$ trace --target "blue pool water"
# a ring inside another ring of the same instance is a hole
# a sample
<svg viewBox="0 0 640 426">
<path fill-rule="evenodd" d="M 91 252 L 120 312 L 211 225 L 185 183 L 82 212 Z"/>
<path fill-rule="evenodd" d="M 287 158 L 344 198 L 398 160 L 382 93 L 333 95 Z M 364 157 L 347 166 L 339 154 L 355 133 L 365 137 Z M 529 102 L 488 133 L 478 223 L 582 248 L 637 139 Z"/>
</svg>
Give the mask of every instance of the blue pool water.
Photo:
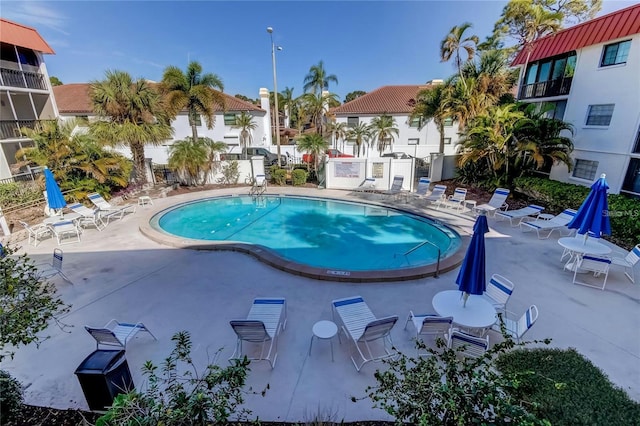
<svg viewBox="0 0 640 426">
<path fill-rule="evenodd" d="M 449 228 L 426 218 L 387 208 L 366 204 L 315 198 L 285 196 L 267 196 L 255 198 L 247 195 L 206 199 L 177 206 L 154 217 L 151 222 L 153 227 L 166 233 L 188 239 L 213 241 L 242 242 L 268 247 L 285 259 L 314 267 L 340 270 L 363 271 L 413 268 L 432 264 L 437 261 L 438 251 L 434 246 L 440 247 L 442 259 L 456 252 L 461 242 L 459 235 Z"/>
</svg>

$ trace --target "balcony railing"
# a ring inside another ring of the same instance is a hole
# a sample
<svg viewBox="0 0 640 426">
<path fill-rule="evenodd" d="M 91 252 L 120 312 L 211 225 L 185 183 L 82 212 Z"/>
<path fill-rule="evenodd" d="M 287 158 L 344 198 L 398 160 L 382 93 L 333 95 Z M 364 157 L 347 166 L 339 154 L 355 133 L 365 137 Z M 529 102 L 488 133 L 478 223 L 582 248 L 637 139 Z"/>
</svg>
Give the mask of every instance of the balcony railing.
<svg viewBox="0 0 640 426">
<path fill-rule="evenodd" d="M 23 71 L 2 67 L 4 68 L 0 68 L 0 84 L 4 86 L 47 90 L 47 86 L 43 75 L 39 73 Z"/>
<path fill-rule="evenodd" d="M 36 129 L 40 121 L 38 120 L 0 120 L 0 139 L 9 139 L 20 138 L 22 137 L 20 129 L 24 127 L 32 129 Z"/>
<path fill-rule="evenodd" d="M 572 77 L 565 77 L 559 79 L 551 80 L 529 84 L 526 84 L 521 87 L 519 95 L 519 99 L 527 99 L 568 95 L 571 87 Z"/>
</svg>

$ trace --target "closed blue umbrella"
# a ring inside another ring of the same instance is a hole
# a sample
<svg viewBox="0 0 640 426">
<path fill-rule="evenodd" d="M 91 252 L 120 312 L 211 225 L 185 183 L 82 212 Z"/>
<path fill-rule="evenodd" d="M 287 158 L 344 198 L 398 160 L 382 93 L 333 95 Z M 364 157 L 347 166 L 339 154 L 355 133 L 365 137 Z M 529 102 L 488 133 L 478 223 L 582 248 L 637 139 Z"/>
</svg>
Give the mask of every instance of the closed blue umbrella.
<svg viewBox="0 0 640 426">
<path fill-rule="evenodd" d="M 67 204 L 57 183 L 52 173 L 49 168 L 44 168 L 45 183 L 46 195 L 48 205 L 51 210 L 60 209 L 64 208 Z"/>
<path fill-rule="evenodd" d="M 600 178 L 591 186 L 591 190 L 587 197 L 584 201 L 571 222 L 567 225 L 569 229 L 577 229 L 577 233 L 581 235 L 585 235 L 585 241 L 591 235 L 597 238 L 604 234 L 611 234 L 611 229 L 608 211 L 607 191 L 609 187 L 605 179 L 606 175 L 602 174 Z"/>
<path fill-rule="evenodd" d="M 483 213 L 477 219 L 474 228 L 474 232 L 461 266 L 456 282 L 459 286 L 459 290 L 463 293 L 465 306 L 469 294 L 482 295 L 486 289 L 485 260 L 485 243 L 484 234 L 489 231 L 486 215 Z"/>
</svg>

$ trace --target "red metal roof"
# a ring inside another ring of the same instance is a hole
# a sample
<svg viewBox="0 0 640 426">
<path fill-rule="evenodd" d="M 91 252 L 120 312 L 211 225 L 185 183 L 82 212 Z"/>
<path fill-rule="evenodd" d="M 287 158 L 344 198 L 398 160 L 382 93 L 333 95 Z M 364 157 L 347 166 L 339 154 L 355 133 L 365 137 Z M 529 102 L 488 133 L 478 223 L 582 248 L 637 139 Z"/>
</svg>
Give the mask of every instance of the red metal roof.
<svg viewBox="0 0 640 426">
<path fill-rule="evenodd" d="M 408 114 L 412 112 L 415 104 L 415 98 L 419 90 L 429 87 L 429 85 L 399 85 L 397 86 L 384 86 L 357 98 L 338 107 L 331 109 L 331 113 L 339 115 L 350 114 Z"/>
<path fill-rule="evenodd" d="M 86 83 L 80 83 L 76 84 L 67 84 L 53 87 L 53 93 L 60 113 L 87 115 L 92 115 L 93 111 L 89 93 L 90 88 L 90 84 Z M 226 94 L 222 93 L 226 104 L 226 111 L 231 112 L 254 111 L 265 111 L 260 108 L 250 103 Z M 219 112 L 224 111 L 222 107 L 216 104 L 215 111 Z"/>
<path fill-rule="evenodd" d="M 522 65 L 526 62 L 533 62 L 545 58 L 551 57 L 592 45 L 605 42 L 640 33 L 640 3 L 577 25 L 542 38 L 534 42 L 529 58 L 527 59 L 528 49 L 522 49 L 513 61 L 512 66 Z"/>
<path fill-rule="evenodd" d="M 0 18 L 0 41 L 12 45 L 14 45 L 30 49 L 47 54 L 55 54 L 53 50 L 34 28 L 30 27 L 7 20 L 3 18 Z"/>
</svg>

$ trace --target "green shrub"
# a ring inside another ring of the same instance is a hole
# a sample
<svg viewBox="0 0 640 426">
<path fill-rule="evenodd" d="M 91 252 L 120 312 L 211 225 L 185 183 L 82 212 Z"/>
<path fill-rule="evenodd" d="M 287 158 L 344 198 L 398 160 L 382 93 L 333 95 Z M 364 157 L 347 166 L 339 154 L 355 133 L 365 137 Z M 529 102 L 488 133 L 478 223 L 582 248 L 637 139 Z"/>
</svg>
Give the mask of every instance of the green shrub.
<svg viewBox="0 0 640 426">
<path fill-rule="evenodd" d="M 19 381 L 14 378 L 7 372 L 3 370 L 0 370 L 0 423 L 3 424 L 15 418 L 19 413 L 23 400 L 22 387 Z"/>
<path fill-rule="evenodd" d="M 523 177 L 516 179 L 514 183 L 516 191 L 528 197 L 531 201 L 545 206 L 548 212 L 557 214 L 566 208 L 578 209 L 590 191 L 589 187 L 534 177 Z M 629 250 L 640 241 L 640 201 L 620 194 L 610 194 L 608 198 L 608 203 L 611 226 L 612 230 L 611 241 Z"/>
<path fill-rule="evenodd" d="M 518 387 L 509 389 L 513 396 L 525 403 L 529 412 L 548 420 L 554 425 L 640 425 L 640 404 L 630 399 L 622 389 L 615 387 L 599 369 L 572 348 L 567 350 L 542 348 L 517 350 L 502 354 L 497 358 L 496 366 L 504 374 L 510 376 L 519 383 Z"/>
<path fill-rule="evenodd" d="M 286 170 L 278 168 L 274 171 L 273 171 L 271 175 L 274 182 L 278 185 L 285 185 L 286 183 L 286 177 L 287 173 Z"/>
<path fill-rule="evenodd" d="M 292 182 L 294 186 L 304 185 L 305 184 L 307 180 L 308 174 L 305 170 L 296 169 L 291 172 Z"/>
<path fill-rule="evenodd" d="M 34 183 L 12 183 L 0 184 L 0 206 L 6 209 L 7 207 L 20 205 L 34 201 L 38 201 L 43 200 L 42 190 Z"/>
<path fill-rule="evenodd" d="M 237 184 L 240 174 L 238 161 L 233 160 L 222 166 L 221 172 L 223 176 L 217 180 L 219 181 L 217 182 L 227 185 Z"/>
</svg>

